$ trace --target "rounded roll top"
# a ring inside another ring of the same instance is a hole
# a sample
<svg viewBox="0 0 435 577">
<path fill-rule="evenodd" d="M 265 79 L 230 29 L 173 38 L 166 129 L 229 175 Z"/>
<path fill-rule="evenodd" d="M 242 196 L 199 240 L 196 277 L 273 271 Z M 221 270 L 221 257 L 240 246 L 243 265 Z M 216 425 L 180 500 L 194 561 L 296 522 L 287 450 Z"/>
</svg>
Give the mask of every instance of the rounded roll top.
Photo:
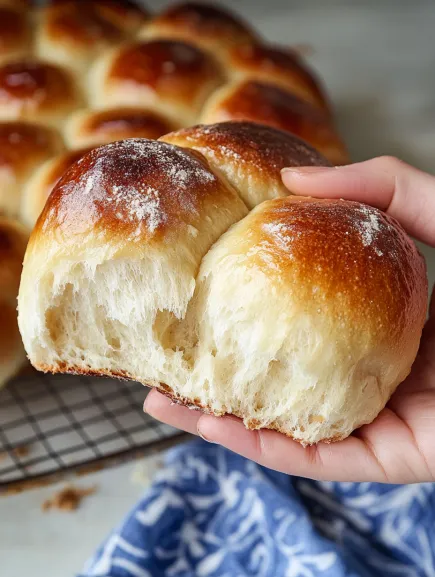
<svg viewBox="0 0 435 577">
<path fill-rule="evenodd" d="M 259 39 L 257 34 L 245 23 L 229 11 L 220 6 L 216 6 L 211 3 L 195 2 L 182 2 L 168 8 L 147 24 L 140 33 L 144 37 L 152 37 L 171 38 L 191 42 L 202 48 L 211 51 L 217 56 L 216 52 L 221 51 L 236 45 L 255 42 Z"/>
<path fill-rule="evenodd" d="M 396 221 L 377 209 L 357 202 L 296 197 L 289 197 L 281 201 L 270 201 L 252 213 L 246 222 L 256 245 L 263 247 L 253 257 L 256 265 L 270 275 L 276 283 L 293 284 L 292 298 L 307 306 L 319 307 L 318 314 L 341 320 L 354 339 L 363 341 L 365 337 L 360 332 L 364 326 L 368 335 L 376 342 L 392 343 L 400 333 L 402 341 L 396 343 L 402 352 L 407 341 L 415 336 L 407 333 L 406 327 L 413 326 L 417 315 L 424 314 L 421 304 L 426 298 L 425 264 L 415 245 Z"/>
<path fill-rule="evenodd" d="M 166 40 L 150 40 L 124 46 L 98 61 L 91 75 L 96 89 L 92 90 L 95 107 L 119 106 L 125 104 L 136 106 L 145 106 L 165 114 L 180 125 L 190 125 L 197 116 L 206 99 L 217 86 L 222 83 L 222 73 L 212 58 L 192 45 L 180 41 Z"/>
<path fill-rule="evenodd" d="M 57 132 L 51 128 L 18 121 L 0 123 L 0 166 L 6 170 L 18 175 L 20 172 L 25 171 L 27 166 L 43 161 L 48 157 L 54 155 L 62 149 L 62 142 Z"/>
<path fill-rule="evenodd" d="M 79 106 L 81 102 L 81 98 L 72 78 L 67 71 L 54 65 L 42 62 L 22 60 L 4 64 L 0 66 L 0 120 L 26 120 L 57 126 L 61 118 L 65 118 L 71 111 Z"/>
<path fill-rule="evenodd" d="M 236 47 L 230 52 L 227 63 L 232 77 L 236 80 L 253 78 L 264 82 L 279 85 L 328 113 L 328 103 L 318 80 L 300 56 L 293 51 L 258 43 L 256 44 L 247 44 Z"/>
<path fill-rule="evenodd" d="M 125 242 L 142 243 L 144 239 L 160 239 L 188 225 L 203 226 L 200 217 L 206 206 L 212 207 L 218 201 L 224 205 L 228 203 L 235 205 L 239 213 L 246 210 L 233 189 L 226 187 L 212 171 L 206 160 L 201 154 L 161 142 L 142 139 L 129 139 L 92 150 L 68 170 L 53 191 L 33 236 L 52 234 L 69 242 L 73 235 L 82 235 L 91 241 L 97 229 L 106 238 L 112 237 L 114 242 Z"/>
<path fill-rule="evenodd" d="M 302 100 L 278 86 L 253 80 L 247 80 L 224 86 L 214 93 L 203 110 L 201 117 L 201 122 L 207 124 L 235 120 L 246 120 L 272 126 L 294 134 L 306 141 L 316 148 L 334 164 L 345 164 L 348 160 L 346 150 L 341 140 L 337 135 L 328 116 L 317 108 Z"/>
<path fill-rule="evenodd" d="M 48 159 L 60 153 L 64 148 L 62 140 L 56 131 L 47 127 L 21 122 L 5 122 L 0 124 L 0 212 L 12 217 L 18 217 L 22 200 L 23 189 L 35 170 Z"/>
<path fill-rule="evenodd" d="M 292 134 L 268 126 L 240 121 L 242 122 L 224 122 L 212 125 L 201 125 L 177 131 L 163 136 L 162 141 L 197 150 L 207 158 L 211 165 L 221 173 L 237 190 L 248 207 L 252 208 L 265 200 L 290 194 L 282 183 L 280 172 L 284 167 L 317 165 L 328 166 L 328 161 L 312 147 Z"/>
<path fill-rule="evenodd" d="M 63 0 L 52 2 L 40 9 L 40 27 L 38 31 L 36 46 L 38 56 L 69 68 L 78 73 L 82 73 L 88 68 L 90 63 L 101 51 L 128 39 L 129 35 L 134 34 L 137 30 L 146 20 L 146 13 L 133 4 L 116 0 Z"/>
<path fill-rule="evenodd" d="M 85 155 L 92 148 L 83 148 L 78 150 L 68 151 L 54 157 L 47 161 L 38 168 L 29 179 L 23 191 L 20 206 L 20 218 L 30 231 L 35 224 L 44 207 L 46 202 L 54 187 L 69 167 Z"/>
<path fill-rule="evenodd" d="M 69 118 L 65 131 L 65 138 L 69 146 L 73 148 L 104 144 L 127 138 L 143 138 L 156 139 L 175 127 L 163 116 L 145 109 L 130 107 L 120 107 L 101 111 L 78 111 Z"/>
</svg>

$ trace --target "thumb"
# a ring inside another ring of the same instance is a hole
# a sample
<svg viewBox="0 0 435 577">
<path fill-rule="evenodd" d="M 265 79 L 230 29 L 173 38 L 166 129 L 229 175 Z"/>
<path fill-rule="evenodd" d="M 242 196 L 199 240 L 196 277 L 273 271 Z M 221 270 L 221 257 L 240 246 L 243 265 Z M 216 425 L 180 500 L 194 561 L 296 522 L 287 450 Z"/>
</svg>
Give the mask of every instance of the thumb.
<svg viewBox="0 0 435 577">
<path fill-rule="evenodd" d="M 381 157 L 355 164 L 331 168 L 319 167 L 285 168 L 282 172 L 282 178 L 285 185 L 293 194 L 323 198 L 339 198 L 362 202 L 379 208 L 398 220 L 410 235 L 430 245 L 435 247 L 435 177 L 418 170 L 393 157 Z"/>
</svg>

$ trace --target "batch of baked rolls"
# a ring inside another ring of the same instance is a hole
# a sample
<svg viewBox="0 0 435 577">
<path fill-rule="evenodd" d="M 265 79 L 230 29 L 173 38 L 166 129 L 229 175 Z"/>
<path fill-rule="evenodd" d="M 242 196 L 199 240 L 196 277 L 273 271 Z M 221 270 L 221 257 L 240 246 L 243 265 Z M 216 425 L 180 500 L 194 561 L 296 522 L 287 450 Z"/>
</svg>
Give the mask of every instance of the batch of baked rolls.
<svg viewBox="0 0 435 577">
<path fill-rule="evenodd" d="M 25 356 L 16 321 L 16 301 L 22 260 L 30 232 L 19 293 L 19 327 L 29 361 L 40 371 L 106 375 L 135 380 L 157 388 L 178 402 L 219 415 L 235 414 L 250 428 L 268 427 L 306 444 L 343 439 L 361 424 L 372 421 L 409 370 L 416 354 L 426 310 L 426 276 L 423 258 L 397 223 L 377 210 L 356 203 L 302 199 L 290 196 L 279 178 L 282 167 L 348 163 L 346 150 L 334 127 L 332 110 L 318 80 L 297 51 L 269 44 L 239 18 L 214 3 L 184 2 L 151 16 L 143 8 L 120 0 L 54 0 L 37 9 L 25 1 L 0 1 L 0 212 L 0 311 L 2 319 L 0 381 L 4 382 L 19 369 Z"/>
</svg>

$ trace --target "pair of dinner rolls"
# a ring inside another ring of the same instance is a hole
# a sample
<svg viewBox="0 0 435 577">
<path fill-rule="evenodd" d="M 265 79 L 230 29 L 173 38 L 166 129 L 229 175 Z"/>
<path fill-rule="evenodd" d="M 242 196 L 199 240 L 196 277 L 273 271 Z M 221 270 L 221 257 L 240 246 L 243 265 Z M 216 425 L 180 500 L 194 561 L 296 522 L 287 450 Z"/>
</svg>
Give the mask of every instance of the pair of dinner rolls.
<svg viewBox="0 0 435 577">
<path fill-rule="evenodd" d="M 284 166 L 329 165 L 328 161 L 311 147 L 290 133 L 248 122 L 230 123 L 184 129 L 164 136 L 158 141 L 132 138 L 92 150 L 66 172 L 55 187 L 32 234 L 27 248 L 19 296 L 19 327 L 32 365 L 43 371 L 112 376 L 136 380 L 164 392 L 175 401 L 216 415 L 231 414 L 240 417 L 249 429 L 270 428 L 281 432 L 304 444 L 342 440 L 358 427 L 373 420 L 408 373 L 416 355 L 426 312 L 427 284 L 424 260 L 398 223 L 378 210 L 355 202 L 290 197 L 281 182 L 280 171 Z"/>
</svg>

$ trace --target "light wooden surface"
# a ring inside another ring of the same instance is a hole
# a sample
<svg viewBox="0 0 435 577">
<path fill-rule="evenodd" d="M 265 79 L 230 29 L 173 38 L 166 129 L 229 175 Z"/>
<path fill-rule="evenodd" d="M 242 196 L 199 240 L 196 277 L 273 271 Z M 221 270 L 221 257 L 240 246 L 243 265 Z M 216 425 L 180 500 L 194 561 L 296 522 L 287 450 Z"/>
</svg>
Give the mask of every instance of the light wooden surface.
<svg viewBox="0 0 435 577">
<path fill-rule="evenodd" d="M 340 128 L 355 161 L 382 154 L 393 154 L 431 173 L 435 172 L 435 56 L 433 37 L 435 26 L 435 5 L 433 1 L 369 0 L 365 1 L 311 0 L 290 1 L 280 0 L 238 0 L 225 3 L 240 11 L 271 40 L 293 44 L 308 44 L 314 51 L 311 61 L 321 74 L 335 104 Z M 127 466 L 90 476 L 80 482 L 87 487 L 97 481 L 101 490 L 95 495 L 90 497 L 80 510 L 71 514 L 52 513 L 42 514 L 40 504 L 55 491 L 54 487 L 0 500 L 0 556 L 3 576 L 12 577 L 72 577 L 113 525 L 117 524 L 142 491 L 142 487 L 131 483 L 130 478 L 135 465 Z M 432 285 L 435 276 L 435 261 L 433 251 L 425 248 Z M 144 461 L 144 469 L 151 478 L 155 467 L 155 461 Z M 164 4 L 149 1 L 148 5 L 154 9 Z"/>
</svg>

